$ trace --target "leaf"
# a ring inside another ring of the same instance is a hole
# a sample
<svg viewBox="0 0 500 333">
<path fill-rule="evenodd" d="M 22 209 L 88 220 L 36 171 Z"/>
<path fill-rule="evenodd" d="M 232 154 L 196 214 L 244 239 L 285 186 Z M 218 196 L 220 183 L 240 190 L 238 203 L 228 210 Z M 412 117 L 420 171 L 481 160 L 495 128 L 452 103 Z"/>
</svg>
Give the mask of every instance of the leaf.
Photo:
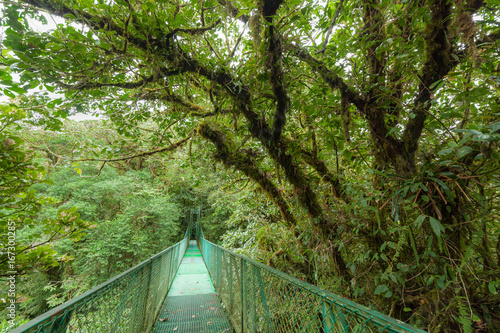
<svg viewBox="0 0 500 333">
<path fill-rule="evenodd" d="M 500 122 L 497 122 L 487 126 L 491 128 L 491 132 L 489 133 L 494 133 L 498 131 L 499 129 L 500 131 Z"/>
<path fill-rule="evenodd" d="M 246 15 L 250 12 L 247 10 L 240 10 L 236 17 L 235 18 L 237 19 L 242 16 L 245 15 Z"/>
<path fill-rule="evenodd" d="M 16 97 L 16 95 L 12 93 L 12 92 L 7 89 L 4 89 L 3 91 L 5 95 L 9 97 L 14 98 Z"/>
<path fill-rule="evenodd" d="M 453 152 L 453 148 L 445 148 L 447 149 L 443 149 L 438 152 L 438 155 L 446 155 L 452 152 Z"/>
<path fill-rule="evenodd" d="M 432 284 L 432 283 L 435 279 L 435 278 L 434 276 L 430 276 L 427 281 L 426 284 L 426 286 L 428 286 Z"/>
<path fill-rule="evenodd" d="M 81 104 L 76 104 L 75 107 L 77 112 L 84 112 L 85 109 L 84 108 Z"/>
<path fill-rule="evenodd" d="M 374 292 L 375 295 L 381 294 L 391 290 L 384 284 L 382 285 L 377 286 L 377 287 Z"/>
<path fill-rule="evenodd" d="M 19 94 L 25 94 L 26 92 L 25 90 L 21 88 L 16 86 L 11 86 L 13 87 L 9 87 L 9 91 L 10 90 Z"/>
<path fill-rule="evenodd" d="M 437 237 L 439 237 L 441 236 L 441 232 L 444 232 L 444 228 L 440 222 L 440 221 L 432 217 L 430 217 L 429 216 L 430 224 L 433 230 Z"/>
<path fill-rule="evenodd" d="M 424 221 L 427 216 L 422 214 L 423 215 L 418 216 L 414 223 L 416 228 L 420 228 L 422 225 Z"/>
<path fill-rule="evenodd" d="M 393 195 L 392 200 L 392 215 L 394 219 L 395 222 L 397 222 L 399 217 L 399 212 L 400 204 L 403 199 L 403 197 L 401 194 L 401 193 L 403 189 L 400 189 Z"/>
<path fill-rule="evenodd" d="M 168 318 L 162 318 L 164 319 L 159 319 L 159 321 L 164 322 L 164 321 L 168 321 Z"/>
<path fill-rule="evenodd" d="M 473 151 L 472 147 L 468 146 L 464 146 L 457 149 L 456 156 L 458 159 L 462 158 L 467 155 Z"/>
<path fill-rule="evenodd" d="M 437 286 L 443 290 L 445 289 L 445 283 L 444 283 L 446 279 L 446 277 L 447 276 L 443 275 L 441 276 L 436 280 Z"/>
<path fill-rule="evenodd" d="M 445 193 L 448 198 L 449 201 L 453 201 L 453 196 L 450 190 L 446 184 L 439 179 L 432 177 L 434 178 L 430 178 L 440 185 L 442 189 L 443 189 Z"/>
<path fill-rule="evenodd" d="M 494 281 L 490 281 L 492 282 L 489 282 L 488 287 L 489 291 L 493 294 L 495 295 L 499 292 L 496 291 L 496 283 Z"/>
<path fill-rule="evenodd" d="M 62 103 L 62 99 L 61 98 L 53 100 L 48 103 L 47 102 L 47 107 L 49 108 L 53 108 L 57 105 Z"/>
<path fill-rule="evenodd" d="M 436 81 L 429 86 L 429 89 L 432 89 L 442 82 L 442 80 L 438 80 Z"/>
</svg>

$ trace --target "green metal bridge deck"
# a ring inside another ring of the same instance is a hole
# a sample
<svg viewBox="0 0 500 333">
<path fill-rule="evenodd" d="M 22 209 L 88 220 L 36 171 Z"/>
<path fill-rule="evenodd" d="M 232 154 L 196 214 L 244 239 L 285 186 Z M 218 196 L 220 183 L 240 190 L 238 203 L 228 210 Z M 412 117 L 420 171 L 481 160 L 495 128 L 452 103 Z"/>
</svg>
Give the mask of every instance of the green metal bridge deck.
<svg viewBox="0 0 500 333">
<path fill-rule="evenodd" d="M 232 327 L 226 313 L 225 308 L 222 304 L 219 298 L 207 269 L 196 241 L 192 240 L 189 244 L 164 304 L 152 331 L 155 333 L 178 332 L 211 332 L 209 333 L 232 332 Z"/>
<path fill-rule="evenodd" d="M 201 332 L 263 332 L 278 333 L 301 332 L 339 333 L 372 332 L 425 332 L 417 328 L 334 294 L 320 289 L 267 266 L 218 246 L 206 240 L 198 224 L 192 224 L 182 241 L 112 279 L 57 307 L 12 331 L 13 333 L 28 332 L 58 333 L 69 332 L 133 332 L 158 333 L 169 332 L 178 333 Z"/>
</svg>

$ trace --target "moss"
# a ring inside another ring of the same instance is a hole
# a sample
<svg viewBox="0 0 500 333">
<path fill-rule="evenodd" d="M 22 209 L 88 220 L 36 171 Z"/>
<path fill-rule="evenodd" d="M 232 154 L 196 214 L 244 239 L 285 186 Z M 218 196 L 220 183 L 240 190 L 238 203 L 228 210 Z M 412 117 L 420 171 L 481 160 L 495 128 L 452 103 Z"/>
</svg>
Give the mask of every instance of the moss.
<svg viewBox="0 0 500 333">
<path fill-rule="evenodd" d="M 206 123 L 201 123 L 198 127 L 197 131 L 202 137 L 207 139 L 213 143 L 217 150 L 215 158 L 223 163 L 228 168 L 232 167 L 242 172 L 248 177 L 257 183 L 270 200 L 271 200 L 277 205 L 284 220 L 290 225 L 296 225 L 296 222 L 286 201 L 281 192 L 276 186 L 266 173 L 262 171 L 250 156 L 242 153 L 235 149 L 231 139 L 221 131 L 215 129 Z"/>
<path fill-rule="evenodd" d="M 477 62 L 478 58 L 478 52 L 475 41 L 474 37 L 477 32 L 477 27 L 474 21 L 471 13 L 466 10 L 467 4 L 464 3 L 464 1 L 456 1 L 457 12 L 455 20 L 455 24 L 460 32 L 462 41 L 468 46 L 467 50 L 474 62 Z"/>
</svg>

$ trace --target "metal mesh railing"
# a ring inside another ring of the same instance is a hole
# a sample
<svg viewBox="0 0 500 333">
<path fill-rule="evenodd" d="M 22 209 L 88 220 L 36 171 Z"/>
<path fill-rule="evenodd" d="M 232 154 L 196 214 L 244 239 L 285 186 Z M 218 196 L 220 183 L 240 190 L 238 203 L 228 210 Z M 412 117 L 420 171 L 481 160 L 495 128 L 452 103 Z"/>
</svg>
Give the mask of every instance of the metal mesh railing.
<svg viewBox="0 0 500 333">
<path fill-rule="evenodd" d="M 227 250 L 204 239 L 202 234 L 198 233 L 198 240 L 204 259 L 217 291 L 226 308 L 236 332 L 271 332 L 275 333 L 308 332 L 425 332 L 400 321 L 338 296 L 320 289 L 260 263 Z"/>
<path fill-rule="evenodd" d="M 269 332 L 273 333 L 308 332 L 334 333 L 341 332 L 425 332 L 407 324 L 304 282 L 250 259 L 220 247 L 204 239 L 199 225 L 190 223 L 185 237 L 182 241 L 112 279 L 85 293 L 59 306 L 11 332 L 26 332 L 54 333 L 73 332 L 150 332 L 176 274 L 185 252 L 190 236 L 196 236 L 208 270 L 220 298 L 236 332 Z M 196 211 L 199 220 L 200 211 Z"/>
<path fill-rule="evenodd" d="M 186 237 L 180 242 L 110 280 L 59 306 L 12 331 L 12 333 L 23 332 L 57 333 L 68 332 L 149 332 L 151 329 L 174 278 L 187 246 L 190 234 L 186 233 Z"/>
</svg>

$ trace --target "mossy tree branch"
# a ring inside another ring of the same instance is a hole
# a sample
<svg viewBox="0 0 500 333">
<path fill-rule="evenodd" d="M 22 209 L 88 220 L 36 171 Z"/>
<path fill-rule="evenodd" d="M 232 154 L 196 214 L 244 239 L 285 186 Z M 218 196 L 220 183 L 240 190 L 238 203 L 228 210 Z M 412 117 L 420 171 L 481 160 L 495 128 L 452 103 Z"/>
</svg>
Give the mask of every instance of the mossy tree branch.
<svg viewBox="0 0 500 333">
<path fill-rule="evenodd" d="M 60 81 L 55 81 L 58 85 L 65 89 L 72 90 L 84 90 L 100 88 L 111 87 L 126 89 L 134 89 L 143 87 L 149 83 L 156 82 L 167 77 L 181 74 L 183 72 L 180 70 L 170 70 L 163 68 L 157 72 L 141 80 L 133 82 L 117 82 L 113 83 L 91 82 L 81 82 L 73 85 L 64 83 Z"/>
<path fill-rule="evenodd" d="M 137 154 L 127 156 L 108 159 L 90 158 L 86 158 L 72 159 L 70 160 L 74 162 L 87 161 L 92 161 L 111 162 L 115 162 L 128 160 L 140 157 L 150 156 L 155 154 L 172 151 L 182 146 L 187 143 L 190 138 L 191 140 L 192 134 L 191 134 L 186 137 L 168 146 Z"/>
<path fill-rule="evenodd" d="M 356 106 L 357 110 L 363 113 L 366 103 L 366 98 L 364 95 L 348 85 L 340 76 L 330 69 L 321 61 L 312 56 L 306 49 L 294 44 L 288 43 L 285 48 L 292 50 L 294 55 L 310 66 L 313 71 L 319 74 L 332 90 L 339 91 L 348 102 Z"/>
<path fill-rule="evenodd" d="M 274 120 L 272 134 L 272 138 L 273 142 L 278 142 L 286 123 L 286 117 L 290 110 L 290 100 L 285 87 L 282 60 L 283 51 L 282 46 L 281 37 L 276 29 L 273 19 L 276 12 L 282 3 L 282 1 L 268 0 L 261 0 L 259 3 L 259 8 L 262 15 L 267 22 L 266 26 L 267 42 L 266 50 L 267 54 L 266 66 L 270 73 L 270 81 L 275 99 L 276 103 L 276 109 L 274 115 Z"/>
<path fill-rule="evenodd" d="M 429 109 L 431 105 L 432 94 L 436 87 L 431 88 L 432 84 L 445 77 L 456 64 L 452 59 L 453 48 L 449 41 L 450 39 L 449 32 L 450 22 L 449 17 L 451 13 L 451 2 L 443 0 L 430 0 L 426 2 L 431 12 L 431 19 L 425 31 L 426 51 L 426 60 L 422 69 L 422 73 L 421 82 L 419 86 L 419 92 L 415 99 L 414 104 L 413 112 L 415 116 L 409 119 L 402 137 L 405 151 L 409 159 L 413 160 Z"/>
<path fill-rule="evenodd" d="M 232 141 L 222 132 L 215 129 L 206 123 L 201 123 L 197 130 L 200 136 L 210 141 L 215 145 L 217 152 L 214 157 L 225 164 L 225 166 L 229 168 L 233 167 L 243 173 L 249 178 L 256 182 L 266 194 L 276 205 L 279 209 L 282 217 L 289 226 L 296 226 L 296 220 L 292 214 L 289 206 L 282 193 L 273 182 L 255 163 L 249 156 L 234 150 Z"/>
<path fill-rule="evenodd" d="M 421 69 L 422 75 L 417 95 L 414 102 L 413 115 L 407 122 L 401 140 L 389 134 L 386 122 L 386 109 L 383 105 L 391 105 L 391 115 L 400 113 L 389 99 L 394 96 L 386 97 L 372 89 L 385 84 L 385 80 L 379 78 L 384 76 L 385 61 L 383 53 L 380 57 L 375 56 L 377 46 L 383 38 L 383 14 L 368 1 L 364 2 L 364 10 L 363 19 L 365 23 L 365 33 L 376 42 L 370 44 L 367 55 L 368 69 L 372 83 L 369 91 L 365 93 L 358 93 L 351 88 L 336 74 L 325 66 L 320 60 L 316 59 L 300 46 L 288 45 L 294 52 L 297 57 L 309 65 L 313 71 L 317 72 L 332 89 L 340 92 L 343 100 L 356 106 L 358 112 L 364 115 L 368 122 L 375 149 L 375 156 L 381 168 L 390 162 L 399 174 L 412 175 L 415 171 L 415 155 L 430 105 L 431 96 L 436 87 L 430 88 L 434 83 L 443 78 L 458 62 L 450 57 L 454 49 L 450 43 L 449 31 L 451 8 L 451 3 L 447 1 L 436 0 L 425 3 L 432 14 L 424 34 L 426 45 L 425 61 Z"/>
<path fill-rule="evenodd" d="M 301 150 L 301 155 L 306 163 L 313 167 L 316 172 L 320 175 L 322 180 L 330 184 L 331 185 L 332 193 L 336 198 L 343 201 L 347 204 L 350 203 L 350 199 L 343 188 L 338 176 L 335 176 L 328 168 L 325 162 L 319 159 L 316 154 L 314 154 L 305 150 Z"/>
<path fill-rule="evenodd" d="M 133 45 L 159 57 L 180 71 L 202 76 L 223 88 L 234 100 L 236 109 L 242 113 L 248 122 L 249 130 L 253 137 L 257 138 L 267 150 L 270 157 L 282 167 L 288 180 L 292 185 L 300 203 L 305 207 L 317 233 L 328 239 L 337 237 L 333 231 L 336 225 L 326 217 L 320 205 L 316 194 L 304 173 L 294 160 L 288 149 L 287 145 L 282 142 L 277 143 L 273 140 L 284 126 L 284 122 L 279 123 L 287 107 L 286 100 L 282 99 L 283 104 L 278 107 L 278 125 L 273 131 L 267 122 L 253 110 L 250 88 L 234 77 L 228 70 L 223 68 L 211 69 L 200 61 L 192 57 L 181 48 L 171 39 L 166 40 L 157 32 L 157 36 L 150 36 L 146 39 L 135 36 L 128 36 L 129 45 Z M 108 20 L 86 13 L 75 13 L 85 18 L 85 23 L 96 29 L 103 29 L 116 31 L 118 35 L 123 36 L 123 28 Z M 50 2 L 43 2 L 35 0 L 27 0 L 28 3 L 36 4 L 58 15 L 73 13 L 73 9 L 63 5 L 57 8 L 50 6 Z M 353 97 L 355 102 L 361 102 L 353 92 L 337 75 L 333 75 L 329 72 L 324 72 L 324 74 L 332 84 L 341 86 L 347 95 Z M 336 245 L 332 251 L 340 273 L 346 278 L 350 278 L 345 263 Z M 276 83 L 275 95 L 285 94 L 283 83 Z M 270 9 L 265 9 L 265 13 L 269 14 L 275 12 L 279 6 L 275 3 L 270 5 Z M 274 78 L 280 80 L 282 73 L 275 71 Z M 275 61 L 279 61 L 281 51 L 278 47 Z"/>
</svg>

